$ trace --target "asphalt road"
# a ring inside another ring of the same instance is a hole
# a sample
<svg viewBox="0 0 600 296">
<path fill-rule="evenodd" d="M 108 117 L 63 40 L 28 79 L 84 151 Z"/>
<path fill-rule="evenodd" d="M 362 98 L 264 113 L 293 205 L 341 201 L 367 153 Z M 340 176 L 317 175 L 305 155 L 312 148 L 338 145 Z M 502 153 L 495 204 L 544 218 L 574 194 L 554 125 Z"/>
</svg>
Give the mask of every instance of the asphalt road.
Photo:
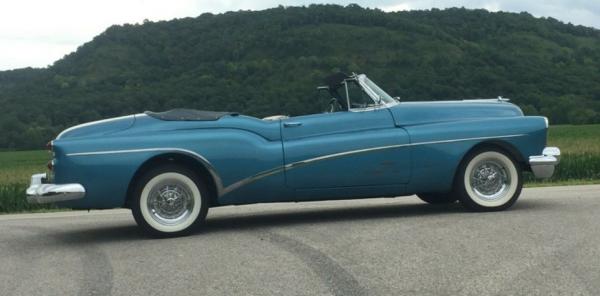
<svg viewBox="0 0 600 296">
<path fill-rule="evenodd" d="M 122 210 L 11 215 L 0 216 L 0 295 L 449 295 L 600 295 L 600 185 L 526 189 L 517 204 L 509 211 L 493 213 L 467 213 L 459 205 L 430 206 L 413 197 L 312 203 L 256 205 L 211 209 L 205 229 L 187 237 L 155 240 L 146 238 L 138 232 L 129 211 Z"/>
</svg>

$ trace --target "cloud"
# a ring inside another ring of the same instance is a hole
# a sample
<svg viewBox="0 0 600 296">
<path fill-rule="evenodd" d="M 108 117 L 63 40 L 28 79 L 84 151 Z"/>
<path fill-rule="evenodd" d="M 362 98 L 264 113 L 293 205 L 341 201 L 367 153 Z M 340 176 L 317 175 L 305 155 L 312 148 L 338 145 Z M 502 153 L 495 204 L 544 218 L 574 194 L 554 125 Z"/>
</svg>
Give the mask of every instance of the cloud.
<svg viewBox="0 0 600 296">
<path fill-rule="evenodd" d="M 378 6 L 387 11 L 398 10 L 406 10 L 405 7 L 412 9 L 420 9 L 462 7 L 474 9 L 477 8 L 483 8 L 492 11 L 520 12 L 525 11 L 537 17 L 551 17 L 569 23 L 600 28 L 600 2 L 583 0 L 557 0 L 535 1 L 511 0 L 471 0 L 467 1 L 451 0 L 397 0 L 390 4 Z M 400 9 L 393 9 L 396 7 Z"/>
<path fill-rule="evenodd" d="M 21 0 L 3 2 L 0 12 L 0 69 L 9 69 L 28 66 L 43 67 L 50 64 L 76 49 L 79 45 L 90 40 L 113 24 L 138 23 L 145 19 L 162 20 L 188 16 L 197 8 L 197 1 L 190 0 L 184 1 L 157 1 L 139 0 L 121 1 L 113 0 L 91 1 L 58 0 L 48 1 Z"/>
<path fill-rule="evenodd" d="M 450 0 L 355 0 L 351 1 L 331 0 L 294 0 L 282 2 L 278 0 L 90 0 L 83 1 L 78 0 L 7 0 L 2 2 L 0 13 L 0 70 L 31 66 L 36 67 L 44 67 L 73 51 L 80 45 L 90 40 L 113 24 L 140 23 L 146 19 L 154 21 L 186 17 L 194 17 L 205 12 L 221 13 L 226 11 L 249 10 L 259 10 L 277 6 L 281 4 L 288 6 L 307 5 L 311 3 L 336 3 L 342 5 L 356 3 L 364 7 L 377 7 L 387 11 L 456 7 L 483 8 L 494 11 L 498 10 L 516 12 L 526 11 L 536 16 L 549 16 L 567 22 L 600 28 L 600 2 L 584 0 L 558 0 L 536 1 L 508 0 L 470 0 L 466 1 Z"/>
<path fill-rule="evenodd" d="M 406 3 L 397 3 L 399 4 L 395 4 L 387 6 L 382 6 L 381 9 L 385 11 L 391 12 L 392 11 L 405 11 L 413 9 L 413 8 L 410 4 Z"/>
</svg>

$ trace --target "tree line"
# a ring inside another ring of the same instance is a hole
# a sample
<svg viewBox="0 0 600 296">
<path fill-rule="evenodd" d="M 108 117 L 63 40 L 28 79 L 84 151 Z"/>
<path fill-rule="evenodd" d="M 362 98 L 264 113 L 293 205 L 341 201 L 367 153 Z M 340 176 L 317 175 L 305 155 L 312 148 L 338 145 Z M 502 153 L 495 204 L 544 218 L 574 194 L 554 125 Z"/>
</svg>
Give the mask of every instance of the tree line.
<svg viewBox="0 0 600 296">
<path fill-rule="evenodd" d="M 311 5 L 306 7 L 281 7 L 260 11 L 242 11 L 219 14 L 203 14 L 197 17 L 110 27 L 104 32 L 47 68 L 37 69 L 29 68 L 0 72 L 0 149 L 37 149 L 64 129 L 78 123 L 148 110 L 159 111 L 175 108 L 234 111 L 259 117 L 274 114 L 298 115 L 319 112 L 315 87 L 321 83 L 323 77 L 337 71 L 365 73 L 390 93 L 406 101 L 472 98 L 508 97 L 528 114 L 541 114 L 549 117 L 552 124 L 600 123 L 600 30 L 563 23 L 551 18 L 536 18 L 526 13 L 491 12 L 458 8 L 417 11 L 388 12 L 351 5 Z"/>
</svg>

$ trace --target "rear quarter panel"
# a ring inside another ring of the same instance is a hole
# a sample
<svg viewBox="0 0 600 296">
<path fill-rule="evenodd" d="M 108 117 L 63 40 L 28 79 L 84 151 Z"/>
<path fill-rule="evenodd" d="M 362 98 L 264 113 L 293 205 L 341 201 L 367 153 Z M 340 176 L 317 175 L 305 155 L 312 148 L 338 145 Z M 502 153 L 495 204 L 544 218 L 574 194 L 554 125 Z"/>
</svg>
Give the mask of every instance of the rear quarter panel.
<svg viewBox="0 0 600 296">
<path fill-rule="evenodd" d="M 136 134 L 115 134 L 108 137 L 89 139 L 67 139 L 55 141 L 56 162 L 55 167 L 55 183 L 81 183 L 86 189 L 86 196 L 80 200 L 62 203 L 62 206 L 74 208 L 109 208 L 122 207 L 125 203 L 128 186 L 138 168 L 148 159 L 167 152 L 161 151 L 145 151 L 130 153 L 118 153 L 83 155 L 72 155 L 85 152 L 141 150 L 156 148 L 175 148 L 189 150 L 202 156 L 208 160 L 221 178 L 222 185 L 226 186 L 265 170 L 283 166 L 282 148 L 280 139 L 270 140 L 248 131 L 224 128 L 210 128 L 212 129 L 168 130 L 156 130 L 151 133 L 143 132 Z M 222 196 L 218 200 L 220 204 L 231 204 L 272 201 L 282 194 L 281 190 L 285 190 L 284 185 L 283 174 L 276 174 Z"/>
</svg>

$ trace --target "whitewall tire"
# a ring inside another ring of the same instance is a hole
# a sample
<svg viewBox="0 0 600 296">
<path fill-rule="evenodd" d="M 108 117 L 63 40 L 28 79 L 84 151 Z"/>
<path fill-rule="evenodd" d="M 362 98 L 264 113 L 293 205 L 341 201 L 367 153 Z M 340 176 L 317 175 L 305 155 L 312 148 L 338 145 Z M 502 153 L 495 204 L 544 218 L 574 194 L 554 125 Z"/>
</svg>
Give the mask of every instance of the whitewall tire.
<svg viewBox="0 0 600 296">
<path fill-rule="evenodd" d="M 521 170 L 517 162 L 508 154 L 501 150 L 492 148 L 476 150 L 468 155 L 467 155 L 460 167 L 455 183 L 456 194 L 461 202 L 467 209 L 477 211 L 494 211 L 503 210 L 513 205 L 519 197 L 523 183 Z"/>
<path fill-rule="evenodd" d="M 143 175 L 138 181 L 131 203 L 132 213 L 138 225 L 145 232 L 153 236 L 177 236 L 187 234 L 203 221 L 208 209 L 208 191 L 200 178 L 192 171 L 184 167 L 173 165 L 166 165 L 152 170 Z"/>
</svg>

